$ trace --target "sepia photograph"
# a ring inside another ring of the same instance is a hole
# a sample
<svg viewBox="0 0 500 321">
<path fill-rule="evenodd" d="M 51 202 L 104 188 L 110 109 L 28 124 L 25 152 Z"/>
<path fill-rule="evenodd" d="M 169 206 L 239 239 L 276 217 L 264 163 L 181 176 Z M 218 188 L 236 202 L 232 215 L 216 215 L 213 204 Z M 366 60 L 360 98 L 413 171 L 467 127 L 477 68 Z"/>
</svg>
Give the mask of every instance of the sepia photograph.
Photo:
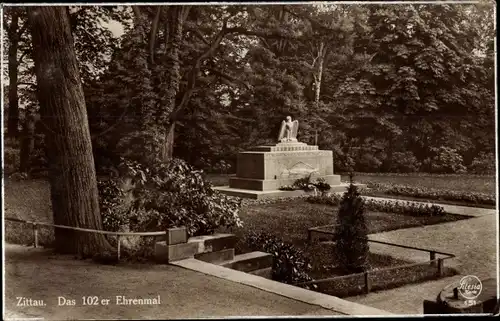
<svg viewBox="0 0 500 321">
<path fill-rule="evenodd" d="M 499 316 L 499 249 L 496 45 L 496 1 L 490 0 L 472 1 L 397 1 L 102 3 L 5 3 L 1 4 L 3 312 L 3 320 L 95 320 L 233 318 L 326 318 L 417 316 Z"/>
</svg>

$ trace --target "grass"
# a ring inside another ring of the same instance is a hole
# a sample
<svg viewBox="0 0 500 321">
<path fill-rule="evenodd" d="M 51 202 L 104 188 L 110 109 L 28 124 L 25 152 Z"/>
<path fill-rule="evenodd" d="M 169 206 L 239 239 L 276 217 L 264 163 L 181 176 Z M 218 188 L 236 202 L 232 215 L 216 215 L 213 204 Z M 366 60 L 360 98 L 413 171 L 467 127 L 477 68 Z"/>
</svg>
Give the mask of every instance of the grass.
<svg viewBox="0 0 500 321">
<path fill-rule="evenodd" d="M 307 240 L 307 234 L 308 228 L 319 226 L 335 224 L 337 208 L 329 205 L 307 203 L 304 199 L 295 199 L 287 202 L 276 202 L 268 204 L 255 204 L 244 207 L 240 212 L 240 217 L 244 223 L 244 228 L 233 231 L 239 234 L 243 234 L 247 231 L 260 231 L 277 235 L 287 241 L 299 246 L 304 244 Z M 407 216 L 398 214 L 367 211 L 366 216 L 370 234 L 399 229 L 436 224 L 464 219 L 469 217 L 450 214 L 446 214 L 442 216 L 428 217 Z"/>
<path fill-rule="evenodd" d="M 422 173 L 408 174 L 386 173 L 357 173 L 354 177 L 355 182 L 366 184 L 371 183 L 379 183 L 403 185 L 436 189 L 464 192 L 470 192 L 485 193 L 495 195 L 496 191 L 496 177 L 491 175 L 453 174 L 432 174 Z M 462 201 L 440 200 L 386 194 L 382 192 L 377 192 L 371 191 L 363 195 L 370 196 L 392 198 L 407 200 L 423 201 L 453 205 L 478 207 L 489 208 L 495 208 L 495 206 L 490 204 L 482 204 L 470 203 Z M 213 174 L 207 174 L 207 179 L 215 186 L 225 186 L 229 185 L 229 178 L 235 175 Z M 340 175 L 343 182 L 349 182 L 349 175 Z"/>
<path fill-rule="evenodd" d="M 354 176 L 354 181 L 361 183 L 366 183 L 371 182 L 404 185 L 446 190 L 484 193 L 495 194 L 496 190 L 496 180 L 495 176 L 489 176 L 469 175 L 465 174 L 461 175 L 444 175 L 422 174 L 409 174 L 405 175 L 391 174 L 364 174 L 360 173 Z M 349 179 L 347 175 L 342 175 L 341 177 L 343 181 L 348 181 Z"/>
<path fill-rule="evenodd" d="M 4 189 L 4 217 L 9 218 L 14 218 L 31 221 L 52 222 L 52 211 L 50 199 L 50 187 L 48 182 L 44 179 L 16 181 L 6 179 Z M 33 244 L 34 241 L 31 224 L 12 222 L 5 220 L 5 241 L 14 244 Z M 52 228 L 40 227 L 38 238 L 40 245 L 50 245 L 53 241 L 54 237 Z"/>
<path fill-rule="evenodd" d="M 316 280 L 343 275 L 337 268 L 337 263 L 331 249 L 324 243 L 315 242 L 310 244 L 307 240 L 308 236 L 308 228 L 313 227 L 334 224 L 336 219 L 337 207 L 320 204 L 311 204 L 302 199 L 296 199 L 286 202 L 275 202 L 267 204 L 252 204 L 241 209 L 240 216 L 244 223 L 243 228 L 233 229 L 239 240 L 236 249 L 237 253 L 242 253 L 248 251 L 244 243 L 245 235 L 251 231 L 256 232 L 260 231 L 278 236 L 285 241 L 293 244 L 304 253 L 305 257 L 311 262 L 312 268 L 310 275 Z M 370 234 L 399 229 L 436 224 L 464 219 L 469 217 L 449 214 L 437 217 L 418 217 L 396 214 L 367 211 L 366 216 L 368 229 Z M 376 272 L 381 278 L 373 283 L 373 290 L 388 289 L 406 284 L 436 278 L 436 269 L 427 265 L 398 269 L 391 272 Z M 334 282 L 330 282 L 319 287 L 319 291 L 343 297 L 361 294 L 364 289 L 363 276 L 354 276 L 349 278 Z M 379 269 L 409 264 L 410 262 L 385 255 L 370 253 L 369 258 L 370 269 Z M 445 269 L 444 275 L 454 275 L 457 271 L 450 269 Z"/>
</svg>

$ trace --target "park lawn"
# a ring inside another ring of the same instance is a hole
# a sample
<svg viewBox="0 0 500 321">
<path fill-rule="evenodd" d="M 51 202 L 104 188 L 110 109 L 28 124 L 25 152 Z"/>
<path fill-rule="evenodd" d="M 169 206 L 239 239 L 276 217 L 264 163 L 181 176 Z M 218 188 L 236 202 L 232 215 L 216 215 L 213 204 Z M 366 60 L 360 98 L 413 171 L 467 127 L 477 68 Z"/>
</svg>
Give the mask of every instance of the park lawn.
<svg viewBox="0 0 500 321">
<path fill-rule="evenodd" d="M 468 174 L 458 175 L 443 175 L 421 174 L 405 174 L 407 175 L 384 173 L 380 174 L 374 173 L 359 173 L 354 176 L 354 181 L 360 183 L 370 183 L 368 182 L 378 183 L 404 185 L 445 190 L 482 193 L 495 194 L 496 190 L 496 179 L 494 175 L 490 176 L 466 175 Z M 350 179 L 346 174 L 341 176 L 342 181 L 347 181 Z"/>
<path fill-rule="evenodd" d="M 30 221 L 46 222 L 50 223 L 53 221 L 50 197 L 50 186 L 48 181 L 43 179 L 17 181 L 6 179 L 4 182 L 4 217 L 19 219 Z M 5 242 L 13 244 L 32 244 L 33 240 L 32 226 L 29 224 L 12 222 L 5 220 Z M 41 227 L 39 231 L 39 242 L 42 246 L 51 244 L 53 239 L 53 229 Z"/>
<path fill-rule="evenodd" d="M 302 251 L 305 257 L 309 259 L 312 267 L 310 274 L 316 280 L 344 275 L 339 270 L 330 246 L 326 243 L 308 243 L 308 228 L 333 224 L 335 223 L 337 208 L 328 205 L 307 203 L 304 199 L 296 199 L 291 201 L 262 204 L 253 204 L 243 207 L 240 214 L 244 227 L 231 230 L 239 237 L 235 252 L 242 253 L 250 251 L 244 243 L 244 236 L 250 232 L 262 232 L 272 234 L 281 238 L 285 241 L 293 244 Z M 405 228 L 444 223 L 469 218 L 466 216 L 448 214 L 438 217 L 423 217 L 409 216 L 397 214 L 367 211 L 366 216 L 369 234 Z M 377 272 L 377 281 L 373 283 L 373 291 L 393 288 L 407 284 L 436 278 L 436 269 L 426 263 L 421 265 L 384 272 L 384 271 Z M 363 276 L 354 276 L 354 277 L 322 285 L 319 291 L 342 297 L 357 295 L 363 293 Z M 371 270 L 404 265 L 413 263 L 386 255 L 370 253 L 368 261 Z M 450 276 L 456 274 L 455 270 L 446 268 L 443 275 Z"/>
<path fill-rule="evenodd" d="M 247 231 L 260 231 L 277 235 L 286 241 L 297 245 L 301 245 L 307 242 L 307 233 L 309 228 L 326 225 L 334 224 L 336 220 L 336 216 L 338 208 L 328 205 L 310 203 L 303 199 L 298 198 L 290 201 L 280 202 L 274 202 L 267 204 L 253 204 L 243 207 L 240 212 L 240 217 L 243 221 L 244 227 L 235 231 L 238 233 L 244 233 Z M 367 211 L 366 216 L 369 234 L 405 228 L 415 227 L 450 222 L 467 218 L 467 216 L 462 216 L 451 214 L 446 214 L 442 216 L 430 217 L 424 217 L 410 216 L 398 214 Z"/>
</svg>

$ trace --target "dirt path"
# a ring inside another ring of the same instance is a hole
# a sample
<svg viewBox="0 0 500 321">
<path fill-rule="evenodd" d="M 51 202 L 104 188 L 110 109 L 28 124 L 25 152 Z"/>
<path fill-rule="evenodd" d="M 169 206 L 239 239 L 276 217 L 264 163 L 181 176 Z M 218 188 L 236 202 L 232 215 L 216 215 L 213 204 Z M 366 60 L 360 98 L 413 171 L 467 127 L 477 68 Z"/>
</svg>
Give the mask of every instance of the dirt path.
<svg viewBox="0 0 500 321">
<path fill-rule="evenodd" d="M 333 311 L 289 299 L 250 287 L 169 265 L 145 265 L 109 266 L 97 265 L 90 262 L 75 260 L 71 257 L 53 256 L 49 250 L 28 248 L 23 246 L 6 244 L 5 289 L 5 302 L 6 312 L 4 319 L 12 318 L 41 317 L 52 320 L 77 319 L 157 319 L 269 315 L 267 316 L 315 315 L 334 315 Z M 160 305 L 117 305 L 115 297 L 120 295 L 129 298 L 156 298 L 160 296 Z M 98 296 L 100 304 L 102 299 L 110 299 L 109 305 L 87 306 L 82 305 L 82 296 Z M 34 300 L 43 300 L 46 306 L 16 306 L 20 296 Z M 76 306 L 58 306 L 58 296 L 76 300 Z"/>
</svg>

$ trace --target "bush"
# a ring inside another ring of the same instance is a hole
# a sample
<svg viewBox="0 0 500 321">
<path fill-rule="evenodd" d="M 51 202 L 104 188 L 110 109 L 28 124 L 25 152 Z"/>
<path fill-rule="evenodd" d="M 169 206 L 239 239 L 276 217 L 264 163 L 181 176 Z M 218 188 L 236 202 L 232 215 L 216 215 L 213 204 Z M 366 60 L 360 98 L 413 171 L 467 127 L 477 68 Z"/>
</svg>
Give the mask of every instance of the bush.
<svg viewBox="0 0 500 321">
<path fill-rule="evenodd" d="M 341 268 L 348 272 L 360 272 L 366 270 L 369 252 L 368 237 L 368 230 L 364 214 L 365 209 L 364 200 L 359 193 L 356 186 L 351 183 L 348 189 L 343 195 L 338 212 L 334 235 L 336 241 L 334 247 L 334 255 L 339 261 Z"/>
<path fill-rule="evenodd" d="M 322 193 L 324 193 L 331 189 L 331 186 L 322 178 L 318 178 L 313 184 L 311 181 L 311 177 L 310 175 L 307 177 L 301 178 L 296 180 L 292 186 L 287 185 L 283 186 L 280 187 L 279 190 L 287 191 L 302 190 L 307 191 L 311 191 L 315 189 L 315 188 L 321 192 Z"/>
<path fill-rule="evenodd" d="M 128 213 L 128 208 L 124 208 L 124 204 L 123 199 L 124 193 L 115 180 L 110 179 L 108 180 L 99 180 L 98 183 L 99 201 L 100 209 L 104 230 L 117 232 L 123 225 L 129 225 L 130 219 Z"/>
<path fill-rule="evenodd" d="M 487 153 L 481 152 L 478 156 L 474 158 L 470 166 L 469 167 L 469 171 L 475 174 L 495 174 L 496 170 L 495 166 L 496 162 L 495 156 L 494 153 Z"/>
<path fill-rule="evenodd" d="M 20 161 L 20 153 L 19 149 L 16 149 L 11 147 L 5 146 L 4 151 L 4 174 L 9 175 L 19 171 Z"/>
<path fill-rule="evenodd" d="M 389 171 L 399 173 L 417 172 L 420 168 L 421 164 L 410 150 L 407 152 L 394 152 L 389 160 L 389 165 L 388 167 Z"/>
<path fill-rule="evenodd" d="M 355 159 L 355 169 L 362 172 L 377 171 L 379 170 L 383 162 L 372 154 L 373 153 L 368 152 L 361 155 L 360 156 L 356 161 Z"/>
<path fill-rule="evenodd" d="M 370 199 L 369 200 L 365 200 L 364 205 L 366 209 L 372 211 L 394 213 L 412 216 L 440 216 L 445 214 L 443 207 L 435 205 L 419 204 L 410 202 L 394 201 L 382 201 Z M 322 204 L 333 206 L 338 206 L 342 203 L 342 198 L 335 194 L 329 195 L 309 196 L 306 200 L 311 203 Z"/>
<path fill-rule="evenodd" d="M 129 176 L 133 178 L 135 186 L 133 190 L 134 196 L 133 209 L 142 213 L 140 217 L 133 217 L 140 222 L 142 228 L 163 230 L 169 227 L 185 226 L 190 236 L 212 234 L 218 227 L 226 227 L 243 226 L 238 214 L 241 204 L 241 199 L 229 197 L 212 189 L 211 184 L 203 179 L 202 171 L 194 170 L 191 166 L 179 159 L 175 159 L 167 163 L 156 163 L 148 168 L 136 162 L 125 162 L 124 166 Z"/>
<path fill-rule="evenodd" d="M 496 205 L 496 200 L 495 195 L 475 192 L 453 191 L 437 189 L 418 187 L 406 185 L 385 184 L 375 183 L 369 183 L 368 186 L 371 190 L 391 195 L 404 196 L 434 200 L 440 200 L 462 202 L 476 204 Z"/>
<path fill-rule="evenodd" d="M 245 237 L 246 246 L 252 251 L 261 251 L 273 254 L 272 279 L 279 282 L 290 284 L 295 284 L 301 282 L 306 282 L 312 280 L 308 273 L 311 269 L 311 266 L 301 251 L 296 248 L 293 244 L 287 243 L 277 237 L 267 234 L 259 232 L 253 232 Z"/>
<path fill-rule="evenodd" d="M 433 157 L 427 158 L 424 162 L 424 164 L 428 169 L 431 173 L 458 173 L 458 174 L 466 172 L 466 168 L 463 164 L 463 159 L 461 155 L 455 149 L 443 146 L 437 148 L 431 148 L 431 152 L 435 155 Z"/>
</svg>

